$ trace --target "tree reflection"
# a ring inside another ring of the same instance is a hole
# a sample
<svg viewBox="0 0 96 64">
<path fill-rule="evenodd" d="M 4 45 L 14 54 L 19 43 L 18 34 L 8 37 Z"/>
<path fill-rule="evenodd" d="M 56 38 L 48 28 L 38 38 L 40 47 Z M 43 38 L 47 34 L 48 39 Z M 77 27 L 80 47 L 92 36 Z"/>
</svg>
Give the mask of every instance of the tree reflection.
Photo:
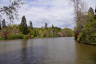
<svg viewBox="0 0 96 64">
<path fill-rule="evenodd" d="M 21 47 L 22 45 L 21 54 L 22 59 L 21 57 L 22 60 L 22 64 L 29 64 L 28 61 L 27 56 L 28 58 L 27 54 L 28 56 L 27 51 L 27 44 L 28 46 L 27 40 L 22 40 Z"/>
<path fill-rule="evenodd" d="M 96 48 L 96 47 L 95 47 L 91 45 L 79 44 L 77 42 L 76 47 L 76 64 L 96 64 L 96 50 L 95 52 Z"/>
</svg>

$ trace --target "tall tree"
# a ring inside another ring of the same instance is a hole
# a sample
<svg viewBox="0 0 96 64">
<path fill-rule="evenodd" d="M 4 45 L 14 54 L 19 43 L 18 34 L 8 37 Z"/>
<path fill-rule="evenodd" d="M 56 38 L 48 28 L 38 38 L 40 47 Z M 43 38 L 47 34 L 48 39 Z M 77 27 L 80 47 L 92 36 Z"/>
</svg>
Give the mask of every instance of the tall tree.
<svg viewBox="0 0 96 64">
<path fill-rule="evenodd" d="M 55 32 L 55 28 L 53 24 L 52 25 L 52 37 L 54 37 Z"/>
<path fill-rule="evenodd" d="M 33 29 L 33 25 L 31 20 L 30 23 L 30 28 Z"/>
<path fill-rule="evenodd" d="M 0 23 L 0 31 L 2 29 L 1 22 Z"/>
<path fill-rule="evenodd" d="M 3 7 L 0 7 L 0 19 L 4 19 L 5 17 L 10 20 L 12 23 L 14 19 L 17 17 L 18 13 L 17 13 L 17 10 L 21 5 L 23 3 L 22 0 L 8 0 L 9 3 L 10 4 L 5 6 L 3 5 Z M 5 15 L 5 16 L 4 15 Z M 3 17 L 4 16 L 4 17 Z"/>
<path fill-rule="evenodd" d="M 21 22 L 20 26 L 20 30 L 24 35 L 25 33 L 25 35 L 29 33 L 29 29 L 28 29 L 25 16 L 23 16 Z"/>
<path fill-rule="evenodd" d="M 45 24 L 45 28 L 48 28 L 48 24 L 46 22 Z"/>
<path fill-rule="evenodd" d="M 6 27 L 6 23 L 5 18 L 2 22 L 2 28 L 5 28 Z"/>
<path fill-rule="evenodd" d="M 90 7 L 88 11 L 89 16 L 90 15 L 94 15 L 94 11 L 92 7 Z"/>
<path fill-rule="evenodd" d="M 74 8 L 75 10 L 74 9 L 75 13 L 76 18 L 75 16 L 76 23 L 75 32 L 75 39 L 77 40 L 79 33 L 82 32 L 82 28 L 86 21 L 86 16 L 84 15 L 85 13 L 84 14 L 86 7 L 87 9 L 86 4 L 86 2 L 82 0 L 72 0 L 72 1 L 74 4 Z"/>
</svg>

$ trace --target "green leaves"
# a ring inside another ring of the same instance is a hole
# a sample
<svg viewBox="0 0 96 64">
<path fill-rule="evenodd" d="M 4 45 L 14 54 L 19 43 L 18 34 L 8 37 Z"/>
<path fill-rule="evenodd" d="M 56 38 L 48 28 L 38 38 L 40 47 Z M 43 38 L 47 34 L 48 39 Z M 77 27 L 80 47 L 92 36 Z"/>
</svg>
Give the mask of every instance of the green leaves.
<svg viewBox="0 0 96 64">
<path fill-rule="evenodd" d="M 79 23 L 77 25 L 76 30 L 77 32 L 79 28 L 79 33 L 78 31 L 79 35 L 77 35 L 78 38 L 77 39 L 79 42 L 91 44 L 96 43 L 96 19 L 94 13 L 94 11 L 91 7 L 88 11 L 88 15 L 85 16 L 87 17 L 85 21 L 84 20 L 80 21 L 78 21 Z M 80 29 L 80 25 L 84 26 Z M 85 19 L 84 17 L 83 19 Z M 86 23 L 83 23 L 84 22 Z"/>
<path fill-rule="evenodd" d="M 28 29 L 25 16 L 23 16 L 22 19 L 21 23 L 19 28 L 22 33 L 22 34 L 27 35 L 29 33 L 29 29 Z"/>
</svg>

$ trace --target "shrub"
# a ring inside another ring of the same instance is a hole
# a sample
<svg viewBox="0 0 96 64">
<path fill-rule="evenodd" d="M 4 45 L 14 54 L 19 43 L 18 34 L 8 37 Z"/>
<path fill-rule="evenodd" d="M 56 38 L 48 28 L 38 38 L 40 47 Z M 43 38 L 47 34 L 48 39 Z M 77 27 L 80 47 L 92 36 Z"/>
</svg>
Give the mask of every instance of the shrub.
<svg viewBox="0 0 96 64">
<path fill-rule="evenodd" d="M 22 39 L 30 39 L 34 37 L 31 35 L 24 35 L 24 38 Z"/>
<path fill-rule="evenodd" d="M 24 35 L 23 39 L 29 39 L 29 35 Z"/>
<path fill-rule="evenodd" d="M 15 35 L 10 35 L 8 39 L 23 39 L 24 35 L 22 34 L 13 34 Z"/>
<path fill-rule="evenodd" d="M 0 37 L 0 40 L 4 40 L 4 38 Z"/>
</svg>

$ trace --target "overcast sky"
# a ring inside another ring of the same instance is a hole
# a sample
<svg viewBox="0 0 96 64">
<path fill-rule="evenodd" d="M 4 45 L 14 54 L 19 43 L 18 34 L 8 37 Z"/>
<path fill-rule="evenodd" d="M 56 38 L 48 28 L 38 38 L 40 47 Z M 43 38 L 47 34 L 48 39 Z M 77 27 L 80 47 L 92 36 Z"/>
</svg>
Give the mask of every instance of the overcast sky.
<svg viewBox="0 0 96 64">
<path fill-rule="evenodd" d="M 74 13 L 74 8 L 72 2 L 69 0 L 24 0 L 24 4 L 19 10 L 19 15 L 20 19 L 22 16 L 26 16 L 26 18 L 28 22 L 31 21 L 33 22 L 33 26 L 36 27 L 43 27 L 45 23 L 48 23 L 48 26 L 51 26 L 52 24 L 58 27 L 64 28 L 65 27 L 74 28 L 75 24 L 74 16 L 75 18 Z M 86 4 L 89 4 L 88 7 L 90 6 L 95 7 L 95 5 L 96 3 L 93 2 L 96 2 L 96 1 L 94 0 L 85 0 L 89 3 Z M 19 21 L 15 23 L 20 23 L 20 21 Z M 4 2 L 1 3 L 4 4 Z M 5 0 L 7 1 L 9 0 Z"/>
</svg>

